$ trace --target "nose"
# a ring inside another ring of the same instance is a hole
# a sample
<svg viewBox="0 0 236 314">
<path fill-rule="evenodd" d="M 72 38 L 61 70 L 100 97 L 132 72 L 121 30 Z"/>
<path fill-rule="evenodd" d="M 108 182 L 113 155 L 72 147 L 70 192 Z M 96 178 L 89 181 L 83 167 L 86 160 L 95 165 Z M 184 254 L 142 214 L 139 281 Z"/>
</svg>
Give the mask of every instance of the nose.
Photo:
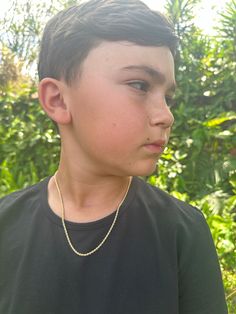
<svg viewBox="0 0 236 314">
<path fill-rule="evenodd" d="M 150 108 L 151 107 L 148 115 L 149 117 L 149 122 L 151 126 L 156 126 L 158 125 L 163 127 L 164 128 L 169 128 L 173 125 L 174 121 L 174 117 L 170 109 L 167 104 L 165 99 L 163 100 L 155 101 L 155 103 L 150 104 Z"/>
</svg>

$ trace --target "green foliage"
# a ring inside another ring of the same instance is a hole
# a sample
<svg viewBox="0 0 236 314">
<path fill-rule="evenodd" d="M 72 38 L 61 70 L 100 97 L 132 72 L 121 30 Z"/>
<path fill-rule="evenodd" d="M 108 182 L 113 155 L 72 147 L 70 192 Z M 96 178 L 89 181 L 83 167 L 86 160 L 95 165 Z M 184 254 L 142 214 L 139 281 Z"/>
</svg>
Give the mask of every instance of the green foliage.
<svg viewBox="0 0 236 314">
<path fill-rule="evenodd" d="M 14 54 L 7 48 L 2 45 L 0 45 L 1 50 L 0 53 L 0 61 L 1 59 L 0 68 L 0 86 L 3 88 L 7 86 L 9 81 L 14 82 L 18 81 L 20 69 L 17 68 L 20 68 L 16 66 L 14 58 Z"/>
<path fill-rule="evenodd" d="M 0 179 L 1 183 L 0 188 L 0 196 L 5 194 L 37 182 L 41 178 L 53 173 L 57 165 L 59 150 L 59 139 L 52 121 L 51 123 L 40 108 L 37 97 L 37 94 L 34 86 L 20 85 L 21 92 L 13 93 L 13 90 L 7 90 L 0 98 Z"/>
<path fill-rule="evenodd" d="M 193 24 L 193 11 L 200 0 L 167 0 L 166 11 L 174 22 L 177 33 L 181 40 L 179 50 L 176 57 L 176 78 L 178 89 L 175 97 L 176 105 L 173 109 L 175 121 L 169 145 L 158 164 L 156 173 L 148 178 L 149 182 L 159 186 L 178 198 L 201 208 L 211 229 L 221 264 L 230 314 L 236 313 L 236 157 L 236 74 L 236 0 L 231 0 L 220 15 L 220 24 L 217 35 L 210 37 L 205 35 Z M 19 74 L 21 67 L 18 60 L 25 59 L 27 64 L 32 64 L 35 60 L 41 27 L 41 17 L 46 18 L 57 10 L 68 5 L 69 1 L 52 3 L 44 8 L 42 4 L 37 7 L 36 14 L 29 1 L 28 12 L 24 13 L 23 23 L 14 20 L 5 37 L 1 38 L 2 44 L 2 57 L 5 52 L 5 61 L 0 63 L 0 73 L 4 74 L 6 79 L 1 82 L 0 107 L 0 196 L 34 183 L 56 170 L 59 154 L 59 137 L 52 122 L 48 119 L 40 108 L 38 102 L 35 82 Z"/>
<path fill-rule="evenodd" d="M 0 24 L 2 30 L 0 34 L 0 42 L 5 44 L 18 58 L 19 60 L 23 60 L 26 68 L 30 70 L 35 67 L 35 61 L 37 58 L 41 34 L 46 22 L 49 18 L 60 10 L 77 3 L 77 0 L 57 1 L 53 0 L 47 1 L 46 0 L 38 1 L 27 0 L 20 2 L 17 0 L 12 0 L 12 4 L 10 10 Z"/>
</svg>

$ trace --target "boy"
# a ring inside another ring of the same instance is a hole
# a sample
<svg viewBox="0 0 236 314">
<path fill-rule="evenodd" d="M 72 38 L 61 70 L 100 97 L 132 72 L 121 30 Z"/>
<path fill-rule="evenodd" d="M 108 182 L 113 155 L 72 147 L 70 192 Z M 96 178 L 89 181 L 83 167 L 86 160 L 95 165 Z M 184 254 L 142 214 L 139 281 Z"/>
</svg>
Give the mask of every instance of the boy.
<svg viewBox="0 0 236 314">
<path fill-rule="evenodd" d="M 172 96 L 175 86 L 173 57 L 177 41 L 170 24 L 161 14 L 153 12 L 138 0 L 92 0 L 84 4 L 74 6 L 58 14 L 47 24 L 42 42 L 39 60 L 39 98 L 45 112 L 58 126 L 61 137 L 61 155 L 57 173 L 32 187 L 12 194 L 2 199 L 0 203 L 0 234 L 1 238 L 0 287 L 1 291 L 0 312 L 6 314 L 116 314 L 223 314 L 227 312 L 219 264 L 209 229 L 201 212 L 194 208 L 145 183 L 137 176 L 147 176 L 154 171 L 156 163 L 168 141 L 171 127 L 174 119 L 167 105 L 167 99 Z"/>
</svg>

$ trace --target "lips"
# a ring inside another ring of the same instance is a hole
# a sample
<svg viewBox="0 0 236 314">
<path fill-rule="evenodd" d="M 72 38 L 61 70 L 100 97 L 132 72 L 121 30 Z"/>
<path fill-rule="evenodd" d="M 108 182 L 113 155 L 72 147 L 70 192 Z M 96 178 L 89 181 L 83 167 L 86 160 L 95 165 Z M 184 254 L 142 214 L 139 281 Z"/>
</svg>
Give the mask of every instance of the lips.
<svg viewBox="0 0 236 314">
<path fill-rule="evenodd" d="M 150 143 L 144 145 L 145 148 L 152 153 L 160 154 L 164 151 L 166 144 L 167 144 L 165 140 L 157 140 L 157 141 Z"/>
</svg>

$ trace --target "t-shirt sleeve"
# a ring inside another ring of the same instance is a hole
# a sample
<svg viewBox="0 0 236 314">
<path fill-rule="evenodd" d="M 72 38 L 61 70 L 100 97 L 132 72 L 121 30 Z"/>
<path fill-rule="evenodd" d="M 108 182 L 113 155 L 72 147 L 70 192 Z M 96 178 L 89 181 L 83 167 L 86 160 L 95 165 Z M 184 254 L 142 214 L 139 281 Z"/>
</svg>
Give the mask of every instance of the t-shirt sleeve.
<svg viewBox="0 0 236 314">
<path fill-rule="evenodd" d="M 219 263 L 218 258 L 210 230 L 204 217 L 200 210 L 192 207 L 192 212 L 193 216 L 187 218 L 181 223 L 181 227 L 178 233 L 178 244 L 179 250 L 178 254 L 179 270 L 179 314 L 227 314 L 228 312 L 227 308 Z"/>
</svg>

